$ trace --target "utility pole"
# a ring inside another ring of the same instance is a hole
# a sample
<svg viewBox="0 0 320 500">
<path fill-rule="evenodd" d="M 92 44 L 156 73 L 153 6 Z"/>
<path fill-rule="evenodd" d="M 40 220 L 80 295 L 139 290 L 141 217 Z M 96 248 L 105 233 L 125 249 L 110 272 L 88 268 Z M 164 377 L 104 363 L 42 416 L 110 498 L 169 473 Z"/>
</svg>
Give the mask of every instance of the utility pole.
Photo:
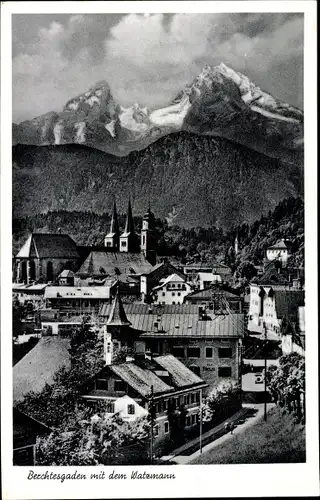
<svg viewBox="0 0 320 500">
<path fill-rule="evenodd" d="M 202 389 L 200 389 L 200 404 L 199 402 L 200 410 L 200 434 L 199 438 L 200 444 L 200 454 L 202 454 L 202 425 L 203 421 L 202 412 Z"/>
<path fill-rule="evenodd" d="M 267 329 L 265 321 L 264 324 L 264 421 L 267 421 Z"/>
<path fill-rule="evenodd" d="M 153 396 L 154 394 L 153 385 L 151 385 L 150 407 L 149 411 L 150 411 L 151 422 L 150 435 L 150 463 L 152 466 L 153 462 L 153 446 L 154 448 L 153 441 L 153 428 L 154 420 L 153 401 Z"/>
</svg>

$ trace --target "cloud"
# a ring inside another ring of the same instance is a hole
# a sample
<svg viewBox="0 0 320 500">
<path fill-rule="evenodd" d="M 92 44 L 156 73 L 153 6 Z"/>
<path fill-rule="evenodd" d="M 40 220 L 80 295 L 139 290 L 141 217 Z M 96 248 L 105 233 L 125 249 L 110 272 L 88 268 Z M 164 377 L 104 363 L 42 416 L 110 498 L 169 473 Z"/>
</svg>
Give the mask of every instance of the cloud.
<svg viewBox="0 0 320 500">
<path fill-rule="evenodd" d="M 302 15 L 278 14 L 182 14 L 169 15 L 159 14 L 145 15 L 130 14 L 124 15 L 75 15 L 60 19 L 52 18 L 51 22 L 38 27 L 35 35 L 23 38 L 16 30 L 14 38 L 16 49 L 13 61 L 13 108 L 15 120 L 28 119 L 51 110 L 60 110 L 68 99 L 86 90 L 98 80 L 108 80 L 114 96 L 122 105 L 131 105 L 134 101 L 153 108 L 167 104 L 184 86 L 192 81 L 206 64 L 218 64 L 222 62 L 248 75 L 256 83 L 277 97 L 301 106 L 302 96 L 303 32 L 303 19 Z M 31 16 L 25 16 L 27 26 Z"/>
</svg>

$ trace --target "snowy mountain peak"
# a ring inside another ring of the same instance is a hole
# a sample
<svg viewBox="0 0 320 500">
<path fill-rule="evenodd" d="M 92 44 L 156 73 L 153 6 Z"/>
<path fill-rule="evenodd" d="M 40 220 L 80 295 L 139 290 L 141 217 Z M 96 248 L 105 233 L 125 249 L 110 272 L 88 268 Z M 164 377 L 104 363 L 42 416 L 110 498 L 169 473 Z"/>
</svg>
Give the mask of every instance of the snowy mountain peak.
<svg viewBox="0 0 320 500">
<path fill-rule="evenodd" d="M 151 111 L 137 102 L 128 107 L 123 107 L 114 101 L 109 84 L 105 81 L 100 81 L 84 92 L 68 101 L 61 113 L 50 113 L 29 121 L 14 126 L 14 141 L 27 144 L 56 144 L 79 143 L 95 147 L 116 155 L 123 156 L 133 151 L 144 148 L 161 137 L 176 132 L 185 131 L 200 135 L 220 136 L 273 157 L 285 157 L 291 161 L 295 161 L 302 156 L 303 140 L 303 113 L 289 104 L 279 101 L 256 85 L 246 76 L 222 63 L 216 66 L 206 65 L 193 82 L 185 87 L 171 104 Z"/>
</svg>

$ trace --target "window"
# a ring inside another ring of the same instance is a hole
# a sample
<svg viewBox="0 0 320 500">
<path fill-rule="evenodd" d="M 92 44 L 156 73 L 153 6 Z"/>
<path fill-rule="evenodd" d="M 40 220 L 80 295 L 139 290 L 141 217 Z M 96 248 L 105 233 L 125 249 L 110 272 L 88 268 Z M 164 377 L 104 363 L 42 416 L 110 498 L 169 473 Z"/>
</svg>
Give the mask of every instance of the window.
<svg viewBox="0 0 320 500">
<path fill-rule="evenodd" d="M 115 406 L 113 402 L 107 402 L 106 407 L 106 412 L 109 413 L 114 413 L 115 411 Z"/>
<path fill-rule="evenodd" d="M 165 296 L 165 292 L 162 292 L 162 296 Z"/>
<path fill-rule="evenodd" d="M 194 413 L 191 417 L 192 424 L 195 424 L 197 421 L 197 415 L 195 414 Z"/>
<path fill-rule="evenodd" d="M 186 419 L 186 425 L 187 427 L 191 425 L 190 416 L 187 416 Z"/>
<path fill-rule="evenodd" d="M 191 365 L 190 368 L 196 375 L 200 376 L 200 367 L 195 365 Z"/>
<path fill-rule="evenodd" d="M 232 371 L 231 372 L 231 367 L 219 367 L 218 370 L 218 376 L 221 377 L 231 377 Z"/>
<path fill-rule="evenodd" d="M 172 350 L 172 354 L 176 357 L 180 358 L 184 358 L 184 348 L 182 347 L 173 347 Z"/>
<path fill-rule="evenodd" d="M 211 347 L 206 347 L 205 352 L 205 357 L 208 358 L 212 358 L 213 356 L 213 348 Z"/>
<path fill-rule="evenodd" d="M 175 292 L 172 292 L 172 296 L 175 296 Z"/>
<path fill-rule="evenodd" d="M 175 301 L 172 301 L 172 305 L 175 305 Z"/>
<path fill-rule="evenodd" d="M 143 245 L 145 245 L 145 235 L 143 235 Z"/>
<path fill-rule="evenodd" d="M 167 420 L 164 424 L 164 431 L 166 435 L 169 431 L 169 423 Z"/>
<path fill-rule="evenodd" d="M 165 400 L 163 402 L 163 411 L 166 411 L 168 408 L 168 402 L 169 401 Z"/>
<path fill-rule="evenodd" d="M 114 385 L 114 390 L 118 392 L 125 392 L 126 390 L 126 384 L 121 380 L 115 380 Z"/>
<path fill-rule="evenodd" d="M 200 348 L 198 347 L 188 347 L 187 350 L 187 357 L 194 358 L 200 358 Z"/>
<path fill-rule="evenodd" d="M 107 245 L 105 246 L 110 247 L 112 246 L 112 242 L 108 241 L 107 242 Z"/>
<path fill-rule="evenodd" d="M 156 438 L 159 434 L 159 425 L 155 425 L 154 428 L 154 435 Z"/>
<path fill-rule="evenodd" d="M 219 348 L 218 353 L 219 351 L 219 358 L 231 358 L 232 356 L 232 349 L 230 348 Z"/>
<path fill-rule="evenodd" d="M 130 415 L 134 415 L 135 413 L 135 405 L 133 404 L 128 404 L 127 407 L 127 413 Z"/>
<path fill-rule="evenodd" d="M 181 296 L 181 293 L 179 292 L 176 294 L 179 296 Z"/>
<path fill-rule="evenodd" d="M 121 247 L 125 247 L 126 245 L 126 241 L 121 241 Z"/>
<path fill-rule="evenodd" d="M 196 399 L 197 404 L 200 400 L 200 394 L 198 391 L 195 395 Z"/>
<path fill-rule="evenodd" d="M 97 390 L 108 390 L 108 381 L 104 379 L 98 379 L 96 382 L 96 386 Z"/>
<path fill-rule="evenodd" d="M 195 395 L 193 392 L 191 395 L 191 403 L 192 405 L 195 401 Z"/>
<path fill-rule="evenodd" d="M 190 397 L 189 393 L 186 397 L 186 405 L 189 405 L 190 403 Z"/>
</svg>

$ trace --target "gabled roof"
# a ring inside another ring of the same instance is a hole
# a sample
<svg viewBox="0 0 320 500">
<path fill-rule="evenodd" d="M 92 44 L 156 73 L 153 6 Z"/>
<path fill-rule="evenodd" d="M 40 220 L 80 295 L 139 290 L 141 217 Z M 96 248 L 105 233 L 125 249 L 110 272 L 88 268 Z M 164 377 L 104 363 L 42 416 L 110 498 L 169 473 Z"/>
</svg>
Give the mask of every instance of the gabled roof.
<svg viewBox="0 0 320 500">
<path fill-rule="evenodd" d="M 152 265 L 148 262 L 143 253 L 98 251 L 92 251 L 86 259 L 85 261 L 77 272 L 76 275 L 83 277 L 87 277 L 92 276 L 96 277 L 109 276 L 111 277 L 119 275 L 140 275 L 148 272 L 152 269 Z"/>
<path fill-rule="evenodd" d="M 180 388 L 186 387 L 191 385 L 204 383 L 204 381 L 188 368 L 180 361 L 175 357 L 170 354 L 169 355 L 159 356 L 154 358 L 154 362 L 169 373 L 172 377 L 172 382 L 175 387 Z"/>
<path fill-rule="evenodd" d="M 291 242 L 287 240 L 281 239 L 275 244 L 269 247 L 268 246 L 268 250 L 275 250 L 279 249 L 280 250 L 287 249 L 291 246 Z"/>
<path fill-rule="evenodd" d="M 57 258 L 78 259 L 80 258 L 76 243 L 72 239 L 69 235 L 63 234 L 41 233 L 32 233 L 16 256 L 18 258 Z"/>
<path fill-rule="evenodd" d="M 74 277 L 75 275 L 73 271 L 65 269 L 65 270 L 62 271 L 58 277 L 59 278 L 67 278 Z"/>
<path fill-rule="evenodd" d="M 150 370 L 139 366 L 134 362 L 127 362 L 125 363 L 110 365 L 108 368 L 116 375 L 136 391 L 143 396 L 146 397 L 151 395 L 151 388 L 153 385 L 153 391 L 154 395 L 160 394 L 172 391 L 173 387 L 164 382 Z"/>
<path fill-rule="evenodd" d="M 52 430 L 46 425 L 21 411 L 16 408 L 13 408 L 13 447 L 16 448 L 24 446 L 35 442 L 36 437 L 41 435 L 50 433 Z"/>
<path fill-rule="evenodd" d="M 110 326 L 127 326 L 131 324 L 128 320 L 125 312 L 122 303 L 119 291 L 119 287 L 118 286 L 117 291 L 115 297 L 113 301 L 111 310 L 107 323 Z"/>
<path fill-rule="evenodd" d="M 274 290 L 276 314 L 278 318 L 286 317 L 290 319 L 298 319 L 298 313 L 299 307 L 304 306 L 305 296 L 304 291 L 298 290 L 295 291 L 291 290 Z"/>
<path fill-rule="evenodd" d="M 50 385 L 53 383 L 54 374 L 63 366 L 70 367 L 70 355 L 68 350 L 70 342 L 69 339 L 56 336 L 54 337 L 42 337 L 39 341 L 13 368 L 13 400 L 16 401 L 23 399 L 26 394 L 31 391 L 40 392 L 44 387 L 46 383 Z"/>
<path fill-rule="evenodd" d="M 185 279 L 186 277 L 183 273 L 172 264 L 169 262 L 161 262 L 152 267 L 152 269 L 147 274 L 148 278 L 153 278 L 157 279 L 159 276 L 159 278 L 173 274 L 176 274 L 182 278 Z"/>
<path fill-rule="evenodd" d="M 239 294 L 234 293 L 229 290 L 226 290 L 220 286 L 210 285 L 212 286 L 207 287 L 202 290 L 197 290 L 192 292 L 185 297 L 186 302 L 188 302 L 188 299 L 196 299 L 203 300 L 207 299 L 208 300 L 212 299 L 214 293 L 215 294 L 220 294 L 226 297 L 231 298 L 239 299 Z"/>
<path fill-rule="evenodd" d="M 186 279 L 184 278 L 183 278 L 177 274 L 171 274 L 171 275 L 165 278 L 160 279 L 160 284 L 153 289 L 155 290 L 160 289 L 164 287 L 166 284 L 171 283 L 177 283 L 175 282 L 181 283 L 185 283 Z"/>
</svg>

